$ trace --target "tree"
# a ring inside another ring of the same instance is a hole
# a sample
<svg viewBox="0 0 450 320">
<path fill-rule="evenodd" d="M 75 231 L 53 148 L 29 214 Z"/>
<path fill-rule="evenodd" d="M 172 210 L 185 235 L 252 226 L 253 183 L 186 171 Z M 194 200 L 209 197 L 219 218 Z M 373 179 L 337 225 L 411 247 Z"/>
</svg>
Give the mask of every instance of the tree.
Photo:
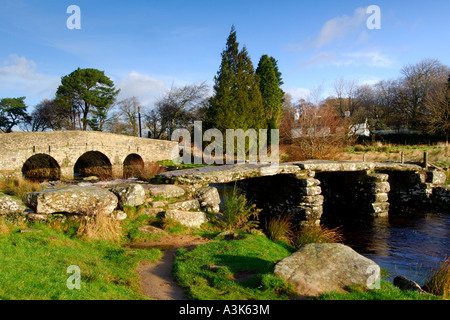
<svg viewBox="0 0 450 320">
<path fill-rule="evenodd" d="M 38 131 L 55 130 L 60 130 L 64 128 L 67 124 L 68 119 L 66 114 L 64 114 L 64 109 L 53 99 L 51 100 L 45 99 L 35 106 L 34 110 L 31 114 L 27 126 L 30 130 L 34 132 Z"/>
<path fill-rule="evenodd" d="M 325 101 L 324 103 L 317 101 L 315 102 L 302 100 L 296 105 L 285 104 L 283 110 L 283 115 L 280 127 L 280 140 L 283 145 L 283 150 L 286 154 L 289 161 L 313 159 L 333 159 L 349 141 L 349 124 L 341 117 L 337 113 L 334 107 Z M 297 109 L 299 112 L 299 118 L 295 117 Z"/>
<path fill-rule="evenodd" d="M 139 119 L 140 107 L 141 109 L 140 103 L 136 97 L 132 97 L 119 101 L 117 104 L 118 109 L 118 113 L 115 115 L 119 120 L 122 124 L 122 134 L 133 136 L 139 136 Z"/>
<path fill-rule="evenodd" d="M 68 75 L 63 77 L 56 93 L 56 100 L 65 108 L 70 120 L 70 129 L 82 129 L 84 132 L 89 126 L 94 130 L 102 130 L 106 120 L 108 111 L 114 102 L 119 90 L 115 89 L 113 81 L 105 75 L 103 71 L 91 68 L 87 69 L 81 69 L 79 68 Z"/>
<path fill-rule="evenodd" d="M 152 137 L 157 139 L 164 138 L 170 139 L 173 131 L 178 128 L 190 128 L 193 126 L 193 122 L 198 119 L 197 116 L 200 108 L 202 108 L 208 92 L 208 86 L 204 83 L 188 85 L 179 88 L 173 87 L 163 96 L 156 102 L 156 108 L 145 114 L 144 117 L 152 135 Z"/>
<path fill-rule="evenodd" d="M 445 81 L 449 71 L 447 67 L 442 64 L 439 60 L 433 59 L 425 59 L 416 64 L 404 66 L 401 71 L 402 77 L 397 83 L 396 99 L 395 106 L 397 112 L 402 114 L 406 117 L 407 125 L 410 129 L 423 129 L 424 118 L 427 112 L 425 104 L 428 92 L 437 83 Z"/>
<path fill-rule="evenodd" d="M 447 147 L 449 142 L 450 128 L 450 77 L 449 75 L 447 83 L 441 83 L 437 85 L 429 91 L 425 105 L 428 111 L 427 124 L 427 131 L 432 134 L 439 133 L 443 133 L 446 138 L 446 145 Z"/>
<path fill-rule="evenodd" d="M 9 133 L 12 131 L 13 127 L 23 122 L 29 121 L 29 116 L 27 113 L 27 107 L 24 101 L 26 97 L 21 97 L 19 98 L 5 98 L 0 101 L 0 130 L 4 132 Z"/>
<path fill-rule="evenodd" d="M 281 73 L 275 70 L 274 63 L 275 59 L 271 58 L 267 55 L 263 55 L 259 62 L 256 72 L 260 79 L 259 85 L 263 102 L 263 105 L 266 116 L 268 129 L 276 129 L 279 127 L 279 123 L 281 112 L 281 106 L 283 102 L 284 94 L 280 87 L 279 79 L 281 79 Z"/>
<path fill-rule="evenodd" d="M 206 126 L 210 128 L 215 128 L 225 133 L 226 129 L 243 129 L 244 131 L 250 128 L 257 130 L 266 128 L 266 120 L 258 78 L 255 73 L 254 68 L 245 46 L 239 51 L 235 28 L 233 26 L 227 40 L 226 47 L 222 53 L 222 59 L 219 71 L 214 79 L 214 93 L 209 102 L 209 107 L 206 116 Z"/>
</svg>

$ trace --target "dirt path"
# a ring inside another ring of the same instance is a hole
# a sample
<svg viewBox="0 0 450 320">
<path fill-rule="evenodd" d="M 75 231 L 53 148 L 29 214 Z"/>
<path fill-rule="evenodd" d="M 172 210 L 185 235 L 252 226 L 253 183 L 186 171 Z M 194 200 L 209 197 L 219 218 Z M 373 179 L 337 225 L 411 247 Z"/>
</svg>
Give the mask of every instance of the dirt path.
<svg viewBox="0 0 450 320">
<path fill-rule="evenodd" d="M 194 247 L 196 245 L 208 242 L 208 240 L 200 237 L 175 235 L 167 235 L 158 242 L 144 243 L 134 244 L 133 247 L 142 249 L 155 247 L 163 249 L 163 256 L 158 262 L 153 264 L 149 263 L 141 263 L 138 269 L 138 272 L 141 277 L 141 291 L 149 298 L 157 300 L 187 300 L 184 290 L 176 283 L 173 277 L 172 272 L 177 250 L 182 247 Z"/>
</svg>

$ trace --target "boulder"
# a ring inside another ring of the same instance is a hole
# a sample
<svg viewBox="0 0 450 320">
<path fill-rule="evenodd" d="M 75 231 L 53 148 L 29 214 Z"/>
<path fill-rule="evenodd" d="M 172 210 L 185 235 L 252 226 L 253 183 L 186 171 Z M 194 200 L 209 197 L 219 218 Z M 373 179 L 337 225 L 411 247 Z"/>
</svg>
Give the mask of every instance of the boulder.
<svg viewBox="0 0 450 320">
<path fill-rule="evenodd" d="M 127 184 L 125 185 L 120 185 L 114 186 L 111 190 L 118 198 L 118 204 L 121 209 L 125 206 L 129 206 L 136 207 L 146 203 L 146 192 L 142 185 L 138 184 Z"/>
<path fill-rule="evenodd" d="M 142 226 L 138 228 L 138 231 L 144 233 L 151 233 L 167 235 L 168 233 L 165 231 L 159 228 L 153 226 L 147 225 L 146 226 Z"/>
<path fill-rule="evenodd" d="M 186 210 L 184 211 L 195 210 L 199 210 L 200 208 L 200 204 L 198 200 L 196 199 L 192 199 L 190 200 L 186 200 L 174 202 L 167 205 L 167 208 L 169 209 Z"/>
<path fill-rule="evenodd" d="M 148 188 L 150 195 L 154 197 L 174 198 L 183 196 L 186 192 L 184 189 L 175 185 L 157 185 Z"/>
<path fill-rule="evenodd" d="M 38 192 L 28 193 L 25 196 L 25 204 L 34 210 L 38 214 L 68 213 L 72 214 L 93 215 L 101 213 L 111 215 L 116 208 L 118 203 L 118 199 L 116 195 L 105 189 L 97 187 L 68 186 L 56 189 L 50 189 Z"/>
<path fill-rule="evenodd" d="M 206 214 L 204 212 L 194 211 L 171 210 L 167 210 L 165 213 L 165 218 L 171 219 L 184 225 L 188 227 L 195 228 L 199 228 L 203 223 L 207 222 Z"/>
<path fill-rule="evenodd" d="M 20 213 L 20 214 L 24 213 L 27 208 L 23 205 L 21 200 L 19 200 L 7 195 L 0 195 L 0 215 L 12 214 L 16 213 Z"/>
<path fill-rule="evenodd" d="M 425 292 L 421 287 L 420 285 L 413 281 L 403 276 L 396 276 L 393 280 L 393 284 L 400 289 L 404 291 L 414 291 L 421 292 L 421 293 Z"/>
<path fill-rule="evenodd" d="M 279 262 L 275 267 L 274 274 L 294 285 L 299 295 L 306 296 L 317 296 L 323 293 L 334 291 L 338 291 L 343 292 L 347 286 L 359 284 L 372 286 L 379 277 L 380 268 L 375 262 L 359 254 L 346 245 L 333 243 L 325 244 L 308 244 L 299 249 L 297 252 Z"/>
<path fill-rule="evenodd" d="M 164 209 L 162 208 L 144 208 L 142 212 L 143 215 L 146 215 L 152 217 L 157 217 L 159 213 L 164 212 Z"/>
<path fill-rule="evenodd" d="M 210 213 L 218 213 L 220 210 L 219 205 L 221 201 L 219 193 L 217 189 L 218 188 L 210 187 L 205 187 L 201 189 L 200 189 L 196 192 L 194 196 L 199 201 L 201 209 L 203 210 Z"/>
</svg>

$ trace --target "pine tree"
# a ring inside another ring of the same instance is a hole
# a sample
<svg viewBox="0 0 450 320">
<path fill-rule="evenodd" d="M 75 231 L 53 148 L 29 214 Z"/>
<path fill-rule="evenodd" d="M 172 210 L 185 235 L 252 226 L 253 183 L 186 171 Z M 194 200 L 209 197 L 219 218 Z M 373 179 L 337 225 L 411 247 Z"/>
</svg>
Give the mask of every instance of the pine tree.
<svg viewBox="0 0 450 320">
<path fill-rule="evenodd" d="M 281 114 L 281 107 L 283 100 L 284 92 L 280 88 L 281 74 L 278 70 L 275 59 L 267 55 L 263 55 L 260 60 L 256 72 L 260 79 L 260 83 L 259 84 L 262 97 L 265 114 L 267 122 L 267 126 L 269 130 L 278 128 L 279 119 Z"/>
<path fill-rule="evenodd" d="M 222 53 L 222 59 L 220 68 L 214 79 L 214 95 L 210 98 L 209 106 L 206 117 L 206 126 L 210 128 L 215 128 L 224 133 L 226 129 L 243 129 L 244 131 L 250 128 L 257 130 L 266 127 L 265 122 L 265 118 L 261 94 L 259 88 L 258 78 L 255 73 L 253 65 L 245 47 L 240 52 L 234 25 L 227 40 L 226 47 Z"/>
</svg>

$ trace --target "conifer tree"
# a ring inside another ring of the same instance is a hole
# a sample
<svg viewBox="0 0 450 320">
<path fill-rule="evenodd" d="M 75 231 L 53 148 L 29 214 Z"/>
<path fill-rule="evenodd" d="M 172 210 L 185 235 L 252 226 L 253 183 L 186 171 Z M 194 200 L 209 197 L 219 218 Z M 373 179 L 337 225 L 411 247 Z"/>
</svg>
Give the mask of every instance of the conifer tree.
<svg viewBox="0 0 450 320">
<path fill-rule="evenodd" d="M 265 117 L 259 85 L 259 81 L 245 46 L 240 52 L 234 25 L 227 40 L 226 47 L 222 53 L 222 59 L 219 71 L 214 79 L 214 95 L 210 98 L 209 106 L 206 117 L 206 126 L 210 128 L 215 128 L 225 133 L 225 129 L 241 129 L 246 130 L 252 128 L 256 130 L 266 128 Z"/>
<path fill-rule="evenodd" d="M 281 113 L 281 109 L 284 93 L 280 88 L 281 74 L 276 66 L 276 61 L 274 58 L 267 55 L 263 55 L 260 60 L 256 72 L 260 79 L 260 83 L 259 84 L 262 97 L 265 114 L 267 122 L 267 127 L 269 130 L 278 128 L 279 120 Z"/>
</svg>

